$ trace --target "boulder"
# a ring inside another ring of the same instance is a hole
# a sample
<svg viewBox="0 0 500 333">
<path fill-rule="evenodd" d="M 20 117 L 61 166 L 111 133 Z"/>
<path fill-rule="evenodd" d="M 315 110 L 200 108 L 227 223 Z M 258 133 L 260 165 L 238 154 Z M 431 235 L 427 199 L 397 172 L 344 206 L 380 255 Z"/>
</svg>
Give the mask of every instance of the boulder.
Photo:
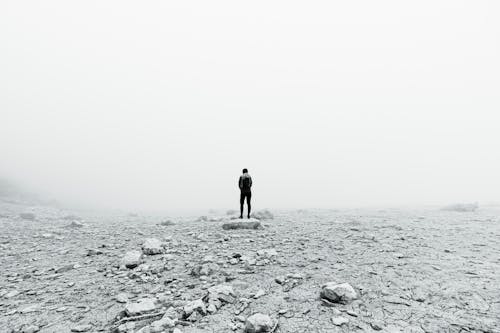
<svg viewBox="0 0 500 333">
<path fill-rule="evenodd" d="M 122 264 L 127 268 L 133 268 L 137 267 L 140 263 L 142 258 L 142 253 L 139 251 L 136 250 L 132 251 L 128 251 L 125 255 L 122 260 Z"/>
<path fill-rule="evenodd" d="M 263 333 L 268 332 L 272 329 L 273 325 L 273 323 L 272 319 L 268 316 L 264 314 L 258 313 L 255 314 L 247 318 L 245 325 L 245 332 L 248 333 Z"/>
<path fill-rule="evenodd" d="M 351 285 L 347 283 L 337 284 L 333 282 L 329 282 L 323 286 L 320 295 L 323 298 L 331 302 L 338 303 L 347 303 L 357 298 L 357 294 Z"/>
<path fill-rule="evenodd" d="M 163 248 L 162 243 L 161 241 L 155 238 L 147 238 L 142 246 L 142 250 L 144 254 L 149 255 L 153 255 L 160 254 L 163 252 Z"/>
</svg>

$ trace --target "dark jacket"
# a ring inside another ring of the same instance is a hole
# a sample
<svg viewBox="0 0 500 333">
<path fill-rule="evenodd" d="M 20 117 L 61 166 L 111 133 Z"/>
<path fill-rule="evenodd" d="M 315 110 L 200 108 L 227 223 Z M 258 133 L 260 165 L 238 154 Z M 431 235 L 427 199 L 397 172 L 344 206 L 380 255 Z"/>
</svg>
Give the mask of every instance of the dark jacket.
<svg viewBox="0 0 500 333">
<path fill-rule="evenodd" d="M 251 191 L 252 183 L 252 179 L 250 175 L 248 173 L 244 173 L 244 174 L 240 176 L 238 184 L 241 191 L 241 192 L 246 193 L 252 192 Z"/>
</svg>

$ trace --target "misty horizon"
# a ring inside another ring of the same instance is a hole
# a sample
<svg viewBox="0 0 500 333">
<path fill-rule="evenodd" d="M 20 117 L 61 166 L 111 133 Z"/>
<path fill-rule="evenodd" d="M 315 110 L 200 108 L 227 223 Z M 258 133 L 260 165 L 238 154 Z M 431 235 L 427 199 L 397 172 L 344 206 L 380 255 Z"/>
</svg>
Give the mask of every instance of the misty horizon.
<svg viewBox="0 0 500 333">
<path fill-rule="evenodd" d="M 498 202 L 500 197 L 499 115 L 500 59 L 498 2 L 486 1 L 471 3 L 458 1 L 421 2 L 417 5 L 390 1 L 301 6 L 293 3 L 266 3 L 265 9 L 226 1 L 223 10 L 209 3 L 140 5 L 127 2 L 80 4 L 58 1 L 24 4 L 10 1 L 0 6 L 1 71 L 0 90 L 0 176 L 41 195 L 74 205 L 135 210 L 189 210 L 238 208 L 238 176 L 247 167 L 254 181 L 254 208 L 322 208 L 413 205 L 442 205 L 458 202 Z"/>
</svg>

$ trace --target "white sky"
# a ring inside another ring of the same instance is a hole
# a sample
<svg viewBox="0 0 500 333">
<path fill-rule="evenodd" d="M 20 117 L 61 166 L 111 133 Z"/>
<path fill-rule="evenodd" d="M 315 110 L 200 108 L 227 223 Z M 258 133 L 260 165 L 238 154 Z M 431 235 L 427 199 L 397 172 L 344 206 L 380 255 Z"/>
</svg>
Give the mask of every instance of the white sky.
<svg viewBox="0 0 500 333">
<path fill-rule="evenodd" d="M 113 208 L 170 210 L 238 207 L 237 179 L 244 166 L 254 178 L 254 207 L 287 208 L 449 203 L 459 201 L 499 201 L 500 188 L 500 1 L 223 1 L 32 1 L 4 0 L 0 2 L 0 177 L 11 179 L 63 200 Z"/>
</svg>

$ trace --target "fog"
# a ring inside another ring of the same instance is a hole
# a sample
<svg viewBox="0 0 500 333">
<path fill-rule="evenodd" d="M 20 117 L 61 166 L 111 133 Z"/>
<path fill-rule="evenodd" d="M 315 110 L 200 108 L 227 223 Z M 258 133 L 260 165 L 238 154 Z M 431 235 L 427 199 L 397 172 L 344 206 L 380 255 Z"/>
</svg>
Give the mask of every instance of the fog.
<svg viewBox="0 0 500 333">
<path fill-rule="evenodd" d="M 154 210 L 179 210 L 238 207 L 239 196 L 237 182 L 242 168 L 248 168 L 253 178 L 253 208 L 293 208 L 445 204 L 453 202 L 498 201 L 500 197 L 500 26 L 498 1 L 323 1 L 314 2 L 158 1 L 5 1 L 0 6 L 0 176 L 63 202 L 93 207 Z"/>
</svg>

